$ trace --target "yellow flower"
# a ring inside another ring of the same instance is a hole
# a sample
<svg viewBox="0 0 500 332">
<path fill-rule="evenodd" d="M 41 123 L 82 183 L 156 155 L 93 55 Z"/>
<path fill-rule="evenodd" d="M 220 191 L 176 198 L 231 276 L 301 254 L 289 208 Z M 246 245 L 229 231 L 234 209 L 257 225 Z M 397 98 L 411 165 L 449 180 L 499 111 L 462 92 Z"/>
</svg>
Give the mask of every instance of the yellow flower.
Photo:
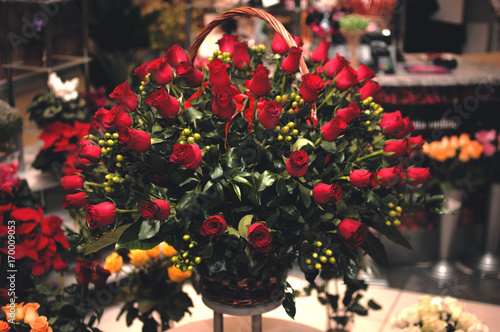
<svg viewBox="0 0 500 332">
<path fill-rule="evenodd" d="M 38 317 L 38 310 L 40 307 L 41 306 L 37 303 L 26 303 L 24 306 L 24 323 L 29 324 L 35 319 Z"/>
<path fill-rule="evenodd" d="M 49 327 L 47 320 L 48 319 L 44 316 L 40 316 L 36 318 L 30 323 L 31 330 L 29 331 L 32 332 L 51 332 L 53 331 L 51 327 Z"/>
<path fill-rule="evenodd" d="M 112 273 L 117 273 L 119 272 L 121 268 L 123 263 L 123 259 L 122 256 L 115 252 L 113 252 L 113 253 L 106 257 L 105 261 L 104 268 Z"/>
<path fill-rule="evenodd" d="M 174 256 L 178 254 L 176 250 L 171 246 L 165 242 L 164 242 L 160 244 L 160 249 L 162 254 L 166 257 L 170 257 Z"/>
<path fill-rule="evenodd" d="M 2 309 L 4 312 L 8 321 L 14 320 L 14 322 L 19 322 L 23 320 L 24 316 L 24 303 L 16 304 L 18 303 L 10 303 L 10 304 L 3 306 Z"/>
<path fill-rule="evenodd" d="M 10 330 L 10 328 L 9 323 L 8 323 L 4 321 L 0 321 L 0 332 L 6 332 Z"/>
<path fill-rule="evenodd" d="M 174 266 L 170 266 L 168 269 L 168 275 L 170 279 L 174 282 L 180 283 L 181 282 L 187 278 L 191 277 L 191 271 L 181 272 L 183 271 Z"/>
<path fill-rule="evenodd" d="M 130 263 L 136 267 L 142 267 L 149 259 L 149 257 L 146 251 L 142 250 L 131 250 L 129 254 L 130 259 Z"/>
<path fill-rule="evenodd" d="M 160 253 L 160 249 L 159 245 L 149 250 L 146 250 L 147 255 L 152 258 L 158 258 Z"/>
</svg>

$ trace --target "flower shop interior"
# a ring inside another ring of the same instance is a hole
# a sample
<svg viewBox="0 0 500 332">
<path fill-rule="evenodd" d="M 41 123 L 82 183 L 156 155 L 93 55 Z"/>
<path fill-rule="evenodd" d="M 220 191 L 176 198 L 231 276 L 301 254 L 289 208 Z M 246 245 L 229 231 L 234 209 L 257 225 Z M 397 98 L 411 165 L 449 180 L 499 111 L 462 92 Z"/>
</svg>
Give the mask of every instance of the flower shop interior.
<svg viewBox="0 0 500 332">
<path fill-rule="evenodd" d="M 0 9 L 0 331 L 228 331 L 475 332 L 500 331 L 500 116 L 500 0 L 1 0 Z"/>
</svg>

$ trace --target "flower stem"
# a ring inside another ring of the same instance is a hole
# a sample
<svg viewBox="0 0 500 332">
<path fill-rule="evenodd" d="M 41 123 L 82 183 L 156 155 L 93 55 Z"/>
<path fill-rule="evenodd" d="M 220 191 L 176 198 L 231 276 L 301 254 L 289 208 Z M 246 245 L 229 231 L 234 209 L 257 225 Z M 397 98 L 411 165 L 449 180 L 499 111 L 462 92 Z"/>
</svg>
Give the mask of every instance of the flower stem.
<svg viewBox="0 0 500 332">
<path fill-rule="evenodd" d="M 64 296 L 64 275 L 62 271 L 61 272 L 61 287 L 60 291 L 61 301 L 63 300 Z"/>
<path fill-rule="evenodd" d="M 322 142 L 323 138 L 321 135 L 316 142 L 314 144 L 315 148 L 317 146 Z"/>
<path fill-rule="evenodd" d="M 102 184 L 96 183 L 95 182 L 85 181 L 84 183 L 88 185 L 90 185 L 100 187 L 106 187 Z"/>
<path fill-rule="evenodd" d="M 287 76 L 286 74 L 282 76 L 284 77 L 283 78 L 281 86 L 281 95 L 285 94 L 284 93 L 284 90 Z"/>
<path fill-rule="evenodd" d="M 117 209 L 113 212 L 120 213 L 136 213 L 140 211 L 136 209 L 127 210 Z"/>
<path fill-rule="evenodd" d="M 254 126 L 256 126 L 258 121 L 257 121 L 258 119 L 256 109 L 257 111 L 257 106 L 259 99 L 257 96 L 254 101 L 253 110 L 253 118 Z"/>
<path fill-rule="evenodd" d="M 384 151 L 383 150 L 379 150 L 377 151 L 376 151 L 370 154 L 366 155 L 362 157 L 358 157 L 355 162 L 356 163 L 362 160 L 376 156 L 384 153 Z"/>
<path fill-rule="evenodd" d="M 341 177 L 337 177 L 333 179 L 333 181 L 338 180 L 349 180 L 349 176 L 339 176 Z"/>
<path fill-rule="evenodd" d="M 179 95 L 175 88 L 175 86 L 171 83 L 169 83 L 169 85 L 171 89 L 171 90 L 174 94 L 176 99 L 178 99 L 179 101 Z M 185 111 L 184 102 L 183 104 L 180 100 L 179 102 L 179 103 L 184 113 Z"/>
<path fill-rule="evenodd" d="M 318 109 L 320 109 L 337 91 L 337 88 L 333 87 L 331 91 L 323 101 L 317 108 Z"/>
<path fill-rule="evenodd" d="M 374 145 L 376 144 L 385 138 L 385 136 L 383 135 L 381 135 L 375 139 L 374 140 L 371 144 Z"/>
</svg>

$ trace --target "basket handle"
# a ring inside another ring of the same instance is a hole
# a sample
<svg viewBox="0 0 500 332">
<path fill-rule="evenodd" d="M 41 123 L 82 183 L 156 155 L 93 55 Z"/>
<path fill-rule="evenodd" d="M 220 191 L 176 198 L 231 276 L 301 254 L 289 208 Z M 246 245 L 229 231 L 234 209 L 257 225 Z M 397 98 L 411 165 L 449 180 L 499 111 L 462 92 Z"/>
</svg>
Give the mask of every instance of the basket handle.
<svg viewBox="0 0 500 332">
<path fill-rule="evenodd" d="M 261 18 L 269 24 L 270 24 L 273 29 L 282 36 L 287 43 L 289 47 L 297 46 L 295 41 L 290 33 L 285 28 L 275 17 L 264 11 L 253 7 L 240 7 L 242 8 L 237 8 L 224 12 L 203 28 L 191 47 L 189 54 L 189 59 L 192 63 L 197 53 L 199 48 L 206 37 L 211 31 L 225 20 L 229 18 L 240 16 L 249 16 Z M 299 68 L 302 75 L 303 75 L 309 72 L 303 57 L 300 58 Z"/>
</svg>

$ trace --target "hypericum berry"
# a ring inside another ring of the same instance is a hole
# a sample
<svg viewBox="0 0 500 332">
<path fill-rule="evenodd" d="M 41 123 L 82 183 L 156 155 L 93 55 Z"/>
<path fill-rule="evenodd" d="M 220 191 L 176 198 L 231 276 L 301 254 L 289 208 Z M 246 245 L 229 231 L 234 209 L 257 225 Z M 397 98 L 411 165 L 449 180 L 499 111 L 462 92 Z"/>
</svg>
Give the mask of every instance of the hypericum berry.
<svg viewBox="0 0 500 332">
<path fill-rule="evenodd" d="M 115 177 L 112 178 L 112 180 L 114 183 L 118 183 L 120 180 L 120 178 L 115 176 Z"/>
<path fill-rule="evenodd" d="M 281 141 L 285 138 L 281 135 L 278 135 L 277 140 L 279 141 Z"/>
<path fill-rule="evenodd" d="M 111 151 L 111 147 L 107 147 L 106 149 L 108 153 L 109 152 Z"/>
<path fill-rule="evenodd" d="M 299 101 L 299 105 L 302 105 L 306 102 L 305 101 L 302 97 Z"/>
<path fill-rule="evenodd" d="M 106 155 L 108 151 L 107 150 L 107 149 L 103 147 L 101 150 L 101 153 L 104 155 Z"/>
<path fill-rule="evenodd" d="M 209 59 L 208 57 L 208 61 L 210 64 L 213 60 L 213 59 L 211 56 Z"/>
<path fill-rule="evenodd" d="M 330 257 L 329 259 L 329 263 L 334 264 L 336 261 L 337 260 L 333 257 Z"/>
<path fill-rule="evenodd" d="M 178 142 L 180 143 L 178 144 L 186 144 L 186 141 L 182 140 Z"/>
<path fill-rule="evenodd" d="M 277 95 L 275 99 L 277 102 L 281 102 L 282 101 L 282 97 L 279 95 L 278 96 Z"/>
<path fill-rule="evenodd" d="M 111 174 L 107 174 L 105 177 L 106 180 L 110 180 L 112 177 L 112 175 Z"/>
<path fill-rule="evenodd" d="M 368 127 L 367 130 L 369 132 L 373 131 L 373 128 L 372 127 Z"/>
<path fill-rule="evenodd" d="M 281 129 L 282 133 L 287 134 L 289 132 L 290 128 L 287 126 L 285 126 Z"/>
<path fill-rule="evenodd" d="M 110 188 L 112 187 L 105 187 L 104 190 L 109 193 L 109 191 L 110 193 L 112 189 Z"/>
<path fill-rule="evenodd" d="M 178 257 L 177 256 L 173 256 L 171 259 L 172 262 L 174 263 L 178 261 Z"/>
<path fill-rule="evenodd" d="M 308 266 L 309 265 L 312 263 L 312 260 L 310 259 L 306 259 L 305 262 Z"/>
<path fill-rule="evenodd" d="M 266 46 L 264 44 L 260 44 L 258 47 L 260 51 L 265 51 L 266 50 Z"/>
<path fill-rule="evenodd" d="M 106 142 L 103 140 L 99 140 L 98 143 L 99 146 L 103 147 L 104 146 Z"/>
<path fill-rule="evenodd" d="M 123 160 L 123 156 L 121 155 L 116 155 L 115 159 L 118 161 L 122 161 Z"/>
<path fill-rule="evenodd" d="M 391 202 L 386 205 L 390 208 L 393 208 L 394 206 L 395 205 Z"/>
<path fill-rule="evenodd" d="M 193 136 L 192 138 L 191 136 L 187 138 L 187 142 L 190 144 L 194 144 L 195 140 Z"/>
<path fill-rule="evenodd" d="M 191 248 L 195 247 L 194 246 L 194 243 L 190 243 L 188 247 Z"/>
<path fill-rule="evenodd" d="M 401 213 L 402 212 L 402 208 L 400 206 L 396 206 L 395 209 L 396 212 Z"/>
<path fill-rule="evenodd" d="M 197 140 L 201 139 L 201 135 L 199 133 L 195 133 L 194 135 L 193 133 L 193 137 L 196 141 Z"/>
<path fill-rule="evenodd" d="M 106 187 L 110 186 L 110 182 L 108 181 L 107 181 L 102 184 Z"/>
<path fill-rule="evenodd" d="M 122 166 L 120 162 L 118 162 L 114 165 L 119 168 Z"/>
<path fill-rule="evenodd" d="M 196 264 L 200 264 L 201 262 L 201 258 L 200 257 L 196 257 L 194 261 Z"/>
<path fill-rule="evenodd" d="M 186 234 L 183 236 L 183 240 L 185 241 L 189 241 L 190 239 L 190 235 Z"/>
<path fill-rule="evenodd" d="M 298 105 L 297 101 L 293 101 L 295 102 L 292 102 L 291 107 L 294 108 L 298 107 Z"/>
<path fill-rule="evenodd" d="M 297 102 L 300 102 L 301 98 L 302 99 L 298 94 L 295 98 L 296 103 Z"/>
<path fill-rule="evenodd" d="M 295 123 L 294 122 L 290 122 L 285 126 L 287 126 L 291 129 L 293 129 L 295 125 Z"/>
<path fill-rule="evenodd" d="M 298 135 L 299 133 L 300 132 L 296 129 L 293 129 L 291 134 L 294 136 Z"/>
<path fill-rule="evenodd" d="M 92 134 L 91 134 L 87 137 L 91 140 L 94 140 L 96 137 Z"/>
<path fill-rule="evenodd" d="M 391 221 L 386 221 L 386 223 L 384 223 L 388 226 L 391 226 L 392 222 L 391 224 Z"/>
<path fill-rule="evenodd" d="M 113 139 L 118 139 L 119 138 L 119 134 L 117 133 L 113 133 L 112 135 Z"/>
<path fill-rule="evenodd" d="M 214 50 L 213 52 L 213 56 L 216 57 L 219 55 L 219 50 Z"/>
<path fill-rule="evenodd" d="M 326 250 L 325 254 L 328 256 L 332 256 L 333 253 L 332 250 L 328 249 L 329 250 Z"/>
<path fill-rule="evenodd" d="M 320 260 L 322 263 L 326 263 L 328 260 L 326 256 L 322 256 L 321 255 Z"/>
<path fill-rule="evenodd" d="M 313 253 L 312 256 L 312 257 L 316 259 L 318 256 L 318 254 L 317 253 Z"/>
<path fill-rule="evenodd" d="M 111 140 L 109 140 L 106 142 L 109 147 L 113 146 L 114 145 L 114 141 L 110 139 Z"/>
<path fill-rule="evenodd" d="M 192 271 L 194 267 L 191 265 L 187 267 L 188 272 L 189 271 Z"/>
<path fill-rule="evenodd" d="M 191 132 L 191 130 L 187 128 L 183 130 L 182 133 L 184 136 L 188 136 Z"/>
<path fill-rule="evenodd" d="M 106 133 L 104 134 L 105 138 L 109 139 L 111 136 L 111 134 L 110 133 Z"/>
<path fill-rule="evenodd" d="M 394 217 L 398 216 L 397 215 L 397 212 L 393 210 L 392 209 L 389 213 L 389 216 Z"/>
<path fill-rule="evenodd" d="M 317 241 L 316 244 L 317 247 L 322 247 L 323 244 L 321 243 L 323 242 Z"/>
<path fill-rule="evenodd" d="M 291 101 L 292 100 L 296 98 L 297 94 L 296 96 L 296 93 L 291 93 L 290 96 Z"/>
<path fill-rule="evenodd" d="M 394 225 L 396 226 L 400 226 L 401 225 L 401 221 L 399 219 L 395 219 L 397 220 L 394 220 Z"/>
<path fill-rule="evenodd" d="M 223 56 L 221 54 L 217 56 L 218 59 L 223 60 Z"/>
<path fill-rule="evenodd" d="M 365 121 L 365 125 L 368 126 L 371 124 L 371 121 L 367 120 L 369 121 Z"/>
<path fill-rule="evenodd" d="M 288 100 L 288 95 L 282 95 L 282 101 L 285 102 Z"/>
<path fill-rule="evenodd" d="M 291 115 L 295 113 L 293 109 L 290 109 L 286 112 Z"/>
<path fill-rule="evenodd" d="M 316 263 L 318 264 L 315 264 L 315 268 L 319 270 L 323 267 L 322 266 L 320 263 Z"/>
<path fill-rule="evenodd" d="M 188 255 L 187 251 L 186 253 L 185 251 L 182 255 L 183 258 L 186 258 Z"/>
<path fill-rule="evenodd" d="M 290 135 L 286 136 L 285 140 L 287 141 L 291 141 L 293 139 L 292 136 L 288 136 Z"/>
</svg>

